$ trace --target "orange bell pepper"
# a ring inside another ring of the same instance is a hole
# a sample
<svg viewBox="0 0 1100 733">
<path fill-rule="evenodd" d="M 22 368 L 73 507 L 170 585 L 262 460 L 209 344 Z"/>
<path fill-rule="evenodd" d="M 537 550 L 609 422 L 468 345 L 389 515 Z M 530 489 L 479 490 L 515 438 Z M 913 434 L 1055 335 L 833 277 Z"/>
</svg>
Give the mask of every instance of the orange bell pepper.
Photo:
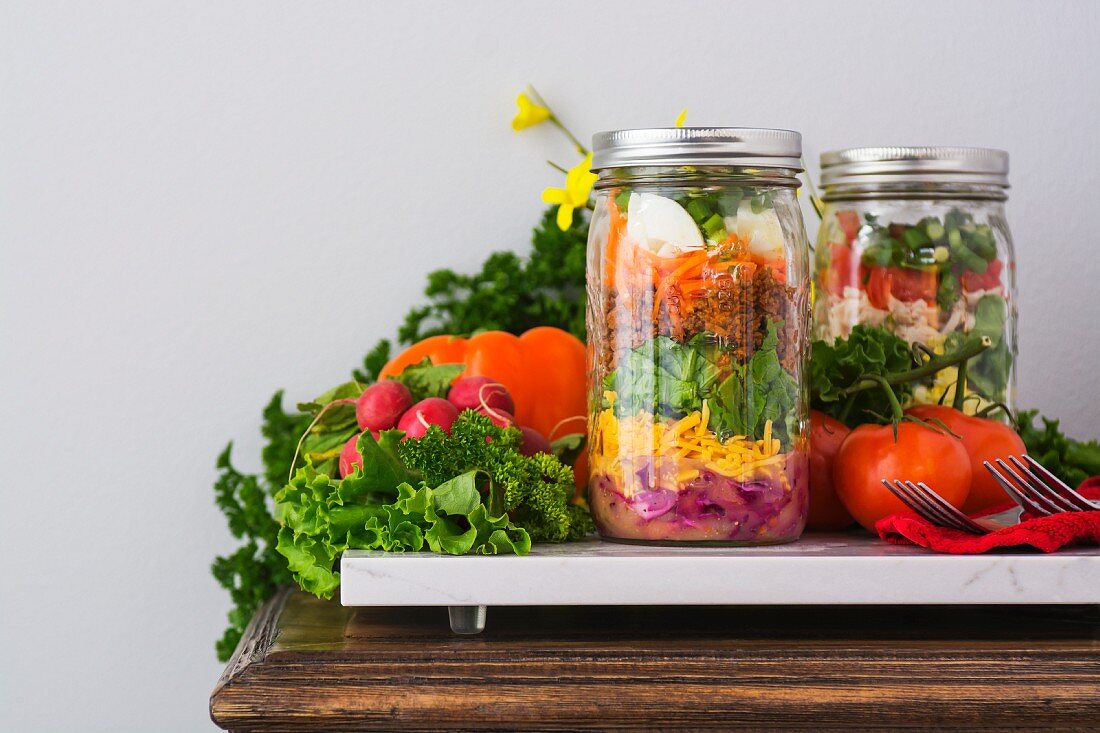
<svg viewBox="0 0 1100 733">
<path fill-rule="evenodd" d="M 535 429 L 550 439 L 585 430 L 586 400 L 586 356 L 584 343 L 566 331 L 551 327 L 536 327 L 519 336 L 500 331 L 483 332 L 467 338 L 442 335 L 431 337 L 411 346 L 387 363 L 378 378 L 394 377 L 407 367 L 428 357 L 433 364 L 462 363 L 468 368 L 459 376 L 488 376 L 502 383 L 514 399 L 517 423 Z"/>
</svg>

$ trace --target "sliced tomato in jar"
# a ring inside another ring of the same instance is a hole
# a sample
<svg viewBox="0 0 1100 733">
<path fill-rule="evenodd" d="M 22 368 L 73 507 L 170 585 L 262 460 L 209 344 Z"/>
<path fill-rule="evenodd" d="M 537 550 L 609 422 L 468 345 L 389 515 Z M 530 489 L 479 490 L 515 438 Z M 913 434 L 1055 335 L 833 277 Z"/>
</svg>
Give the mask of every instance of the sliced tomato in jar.
<svg viewBox="0 0 1100 733">
<path fill-rule="evenodd" d="M 889 268 L 891 283 L 890 291 L 896 299 L 906 302 L 911 302 L 921 299 L 930 304 L 935 303 L 937 291 L 937 276 L 936 271 L 931 269 L 927 270 L 901 267 Z"/>
<path fill-rule="evenodd" d="M 963 273 L 960 277 L 961 286 L 965 291 L 970 292 L 993 289 L 1001 286 L 1001 275 L 1003 268 L 1003 262 L 999 259 L 994 259 L 989 263 L 985 273 L 980 274 L 970 270 Z"/>
<path fill-rule="evenodd" d="M 856 239 L 860 227 L 859 216 L 857 212 L 849 210 L 837 212 L 836 217 L 838 224 L 845 236 L 847 244 L 851 244 Z"/>
<path fill-rule="evenodd" d="M 873 267 L 867 270 L 865 289 L 868 299 L 872 307 L 881 310 L 887 310 L 889 305 L 889 299 L 891 292 L 891 284 L 892 276 L 889 268 Z"/>
<path fill-rule="evenodd" d="M 842 297 L 845 286 L 856 286 L 858 266 L 853 267 L 852 249 L 847 245 L 842 243 L 834 243 L 829 246 L 829 263 L 822 277 L 822 285 L 832 295 Z"/>
</svg>

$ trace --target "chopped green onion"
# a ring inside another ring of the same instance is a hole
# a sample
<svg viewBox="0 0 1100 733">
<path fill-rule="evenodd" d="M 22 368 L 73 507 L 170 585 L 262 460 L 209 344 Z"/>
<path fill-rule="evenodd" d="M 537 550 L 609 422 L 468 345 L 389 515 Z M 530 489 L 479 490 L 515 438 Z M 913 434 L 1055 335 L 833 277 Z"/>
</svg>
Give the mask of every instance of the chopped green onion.
<svg viewBox="0 0 1100 733">
<path fill-rule="evenodd" d="M 956 261 L 968 269 L 980 274 L 985 273 L 989 263 L 966 247 L 960 247 L 952 253 Z"/>
<path fill-rule="evenodd" d="M 946 262 L 948 259 L 950 254 L 948 248 L 941 245 L 936 247 L 933 251 L 933 258 L 935 262 L 942 263 Z"/>
<path fill-rule="evenodd" d="M 624 212 L 628 209 L 630 194 L 630 190 L 622 190 L 614 197 L 615 203 L 620 212 Z"/>
<path fill-rule="evenodd" d="M 700 199 L 692 199 L 686 207 L 687 212 L 691 215 L 693 219 L 697 224 L 701 224 L 709 218 L 712 213 L 710 209 L 704 201 Z"/>
<path fill-rule="evenodd" d="M 902 232 L 902 239 L 907 247 L 914 250 L 919 249 L 928 244 L 930 240 L 927 236 L 921 229 L 915 227 L 911 227 Z"/>
<path fill-rule="evenodd" d="M 996 246 L 992 231 L 988 226 L 978 227 L 967 241 L 967 245 L 977 254 L 987 261 L 990 261 L 996 257 Z"/>
<path fill-rule="evenodd" d="M 714 214 L 701 225 L 708 239 L 717 240 L 724 239 L 726 235 L 724 224 L 724 220 L 722 216 L 718 214 Z"/>
<path fill-rule="evenodd" d="M 950 310 L 958 298 L 959 292 L 959 284 L 958 280 L 954 274 L 949 271 L 942 275 L 939 284 L 936 298 L 938 307 L 943 310 Z"/>
<path fill-rule="evenodd" d="M 925 219 L 925 224 L 924 229 L 925 233 L 929 239 L 934 241 L 942 239 L 945 233 L 945 228 L 939 221 L 933 218 Z"/>
<path fill-rule="evenodd" d="M 949 247 L 953 252 L 962 248 L 962 237 L 961 232 L 957 229 L 952 229 L 948 231 L 948 239 Z"/>
</svg>

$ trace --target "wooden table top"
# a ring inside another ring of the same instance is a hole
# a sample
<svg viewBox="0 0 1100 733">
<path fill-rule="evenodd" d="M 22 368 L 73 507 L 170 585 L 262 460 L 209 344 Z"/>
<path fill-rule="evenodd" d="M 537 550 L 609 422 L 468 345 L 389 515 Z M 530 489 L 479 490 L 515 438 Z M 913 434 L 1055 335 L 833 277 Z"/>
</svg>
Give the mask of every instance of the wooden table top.
<svg viewBox="0 0 1100 733">
<path fill-rule="evenodd" d="M 211 714 L 218 726 L 235 731 L 512 729 L 521 730 L 850 730 L 855 729 L 1100 730 L 1100 609 L 1096 607 L 493 607 L 484 634 L 465 638 L 450 633 L 446 608 L 347 608 L 287 589 L 260 609 L 210 699 Z"/>
</svg>

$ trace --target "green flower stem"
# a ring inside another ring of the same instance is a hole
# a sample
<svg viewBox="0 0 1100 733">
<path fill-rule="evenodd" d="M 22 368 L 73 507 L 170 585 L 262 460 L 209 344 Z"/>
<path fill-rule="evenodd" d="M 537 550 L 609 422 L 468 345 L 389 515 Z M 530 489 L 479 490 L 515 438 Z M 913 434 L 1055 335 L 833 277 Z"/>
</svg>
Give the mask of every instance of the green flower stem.
<svg viewBox="0 0 1100 733">
<path fill-rule="evenodd" d="M 554 161 L 546 160 L 547 164 L 553 168 L 564 174 L 568 175 L 568 170 L 560 165 L 553 162 Z"/>
<path fill-rule="evenodd" d="M 590 152 L 580 141 L 561 121 L 550 107 L 532 85 L 527 86 L 528 91 L 538 104 L 550 111 L 549 121 L 563 133 L 570 141 L 581 155 L 586 156 Z"/>
<path fill-rule="evenodd" d="M 823 217 L 823 209 L 820 198 L 817 195 L 812 176 L 808 171 L 804 159 L 801 159 L 803 169 L 806 174 L 806 181 L 809 192 L 811 204 L 820 221 Z"/>
</svg>

